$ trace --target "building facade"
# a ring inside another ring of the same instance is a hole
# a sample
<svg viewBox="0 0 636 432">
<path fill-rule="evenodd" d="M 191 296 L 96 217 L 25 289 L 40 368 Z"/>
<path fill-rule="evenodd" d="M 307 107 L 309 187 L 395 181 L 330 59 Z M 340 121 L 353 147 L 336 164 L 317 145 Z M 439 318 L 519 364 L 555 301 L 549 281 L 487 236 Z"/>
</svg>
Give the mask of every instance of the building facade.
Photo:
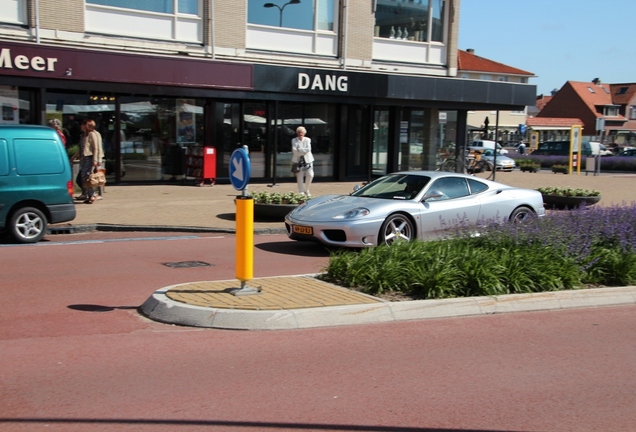
<svg viewBox="0 0 636 432">
<path fill-rule="evenodd" d="M 229 157 L 236 147 L 249 147 L 253 181 L 290 179 L 291 140 L 298 126 L 305 125 L 312 142 L 317 180 L 365 180 L 394 170 L 435 169 L 441 155 L 465 146 L 469 110 L 521 110 L 535 102 L 535 86 L 522 82 L 488 81 L 457 77 L 457 42 L 460 0 L 397 1 L 393 0 L 292 0 L 275 4 L 260 0 L 167 0 L 151 2 L 139 0 L 0 0 L 0 101 L 4 109 L 1 122 L 43 124 L 52 117 L 62 120 L 69 147 L 79 142 L 79 123 L 86 118 L 94 118 L 104 139 L 109 180 L 113 182 L 153 182 L 183 179 L 188 155 L 194 147 L 215 146 L 217 181 L 229 180 Z"/>
</svg>

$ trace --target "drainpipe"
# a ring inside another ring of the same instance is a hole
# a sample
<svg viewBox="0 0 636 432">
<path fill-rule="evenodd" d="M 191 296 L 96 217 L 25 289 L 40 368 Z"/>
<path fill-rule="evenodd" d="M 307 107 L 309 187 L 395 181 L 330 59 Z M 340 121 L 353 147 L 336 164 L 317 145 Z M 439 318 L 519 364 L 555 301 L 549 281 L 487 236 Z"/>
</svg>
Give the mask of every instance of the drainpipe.
<svg viewBox="0 0 636 432">
<path fill-rule="evenodd" d="M 210 7 L 208 17 L 208 26 L 210 33 L 210 45 L 209 49 L 212 59 L 215 59 L 215 47 L 214 28 L 215 30 L 214 23 L 214 1 L 212 0 L 210 2 Z"/>
<path fill-rule="evenodd" d="M 342 41 L 343 43 L 343 47 L 342 70 L 346 70 L 347 47 L 348 24 L 349 12 L 348 0 L 344 0 L 343 3 L 343 7 L 346 8 L 345 13 L 345 19 L 343 31 L 343 37 Z"/>
<path fill-rule="evenodd" d="M 39 21 L 39 0 L 35 0 L 34 2 L 35 14 L 35 19 L 36 39 L 36 43 L 40 44 L 40 35 L 39 26 L 40 28 Z"/>
</svg>

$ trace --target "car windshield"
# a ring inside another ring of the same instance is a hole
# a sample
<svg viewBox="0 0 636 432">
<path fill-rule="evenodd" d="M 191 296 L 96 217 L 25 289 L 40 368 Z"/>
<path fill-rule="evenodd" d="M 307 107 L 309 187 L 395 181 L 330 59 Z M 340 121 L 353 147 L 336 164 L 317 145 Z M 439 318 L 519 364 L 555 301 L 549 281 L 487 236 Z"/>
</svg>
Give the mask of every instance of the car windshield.
<svg viewBox="0 0 636 432">
<path fill-rule="evenodd" d="M 415 198 L 418 194 L 430 181 L 430 177 L 417 175 L 403 174 L 392 174 L 378 179 L 358 190 L 352 193 L 353 196 L 386 199 L 396 199 L 405 200 Z"/>
</svg>

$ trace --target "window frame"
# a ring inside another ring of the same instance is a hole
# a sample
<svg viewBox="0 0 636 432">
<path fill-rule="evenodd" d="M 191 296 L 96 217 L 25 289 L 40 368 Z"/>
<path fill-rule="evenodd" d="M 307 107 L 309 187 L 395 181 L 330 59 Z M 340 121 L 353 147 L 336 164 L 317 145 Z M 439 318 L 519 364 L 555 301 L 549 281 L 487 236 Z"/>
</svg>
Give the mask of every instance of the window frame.
<svg viewBox="0 0 636 432">
<path fill-rule="evenodd" d="M 248 0 L 246 46 L 249 49 L 268 51 L 336 57 L 338 52 L 337 30 L 339 26 L 339 0 L 317 0 L 313 7 L 312 29 L 290 27 L 285 25 L 283 14 L 289 9 L 279 10 L 282 25 L 272 25 L 250 22 L 250 10 L 251 2 Z M 320 9 L 322 2 L 326 4 L 331 3 L 332 14 L 331 19 L 332 29 L 320 30 Z M 288 5 L 294 7 L 293 3 L 287 1 L 283 5 L 283 9 Z M 270 4 L 279 4 L 275 1 Z M 263 8 L 264 4 L 257 7 Z M 269 8 L 275 10 L 275 7 Z"/>
<path fill-rule="evenodd" d="M 373 52 L 373 60 L 393 62 L 438 65 L 446 65 L 446 57 L 449 26 L 449 9 L 442 0 L 426 0 L 428 3 L 427 24 L 418 31 L 425 32 L 425 36 L 408 33 L 407 39 L 391 38 L 391 31 L 388 36 L 380 29 L 383 25 L 378 25 L 377 16 L 374 25 Z M 389 0 L 376 0 L 392 7 L 400 7 L 400 2 L 396 3 Z M 434 20 L 440 14 L 441 18 L 437 24 Z M 377 14 L 377 2 L 376 7 L 373 14 Z M 435 6 L 440 6 L 437 12 Z M 381 37 L 382 32 L 385 36 Z"/>
<path fill-rule="evenodd" d="M 3 12 L 0 16 L 0 22 L 2 23 L 19 25 L 23 26 L 28 24 L 28 7 L 27 0 L 0 0 L 0 8 Z"/>
<path fill-rule="evenodd" d="M 91 0 L 85 0 L 85 24 L 87 32 L 117 36 L 122 36 L 145 39 L 202 44 L 203 40 L 203 0 L 197 0 L 198 15 L 178 12 L 179 8 L 179 0 L 172 0 L 173 9 L 172 13 L 150 11 L 138 8 L 128 8 L 90 3 Z M 130 5 L 137 0 L 129 0 Z"/>
</svg>

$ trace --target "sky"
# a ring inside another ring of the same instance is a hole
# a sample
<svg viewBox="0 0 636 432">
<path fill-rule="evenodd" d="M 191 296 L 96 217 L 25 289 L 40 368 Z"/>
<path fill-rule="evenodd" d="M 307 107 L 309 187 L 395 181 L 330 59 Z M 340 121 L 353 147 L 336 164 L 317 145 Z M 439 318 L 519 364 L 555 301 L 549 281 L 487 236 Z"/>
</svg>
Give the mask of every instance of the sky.
<svg viewBox="0 0 636 432">
<path fill-rule="evenodd" d="M 552 90 L 558 90 L 568 81 L 591 82 L 595 77 L 608 84 L 636 82 L 636 0 L 461 0 L 458 48 L 464 50 L 473 48 L 476 55 L 533 73 L 537 77 L 529 79 L 529 83 L 537 86 L 537 94 L 550 95 Z"/>
</svg>

